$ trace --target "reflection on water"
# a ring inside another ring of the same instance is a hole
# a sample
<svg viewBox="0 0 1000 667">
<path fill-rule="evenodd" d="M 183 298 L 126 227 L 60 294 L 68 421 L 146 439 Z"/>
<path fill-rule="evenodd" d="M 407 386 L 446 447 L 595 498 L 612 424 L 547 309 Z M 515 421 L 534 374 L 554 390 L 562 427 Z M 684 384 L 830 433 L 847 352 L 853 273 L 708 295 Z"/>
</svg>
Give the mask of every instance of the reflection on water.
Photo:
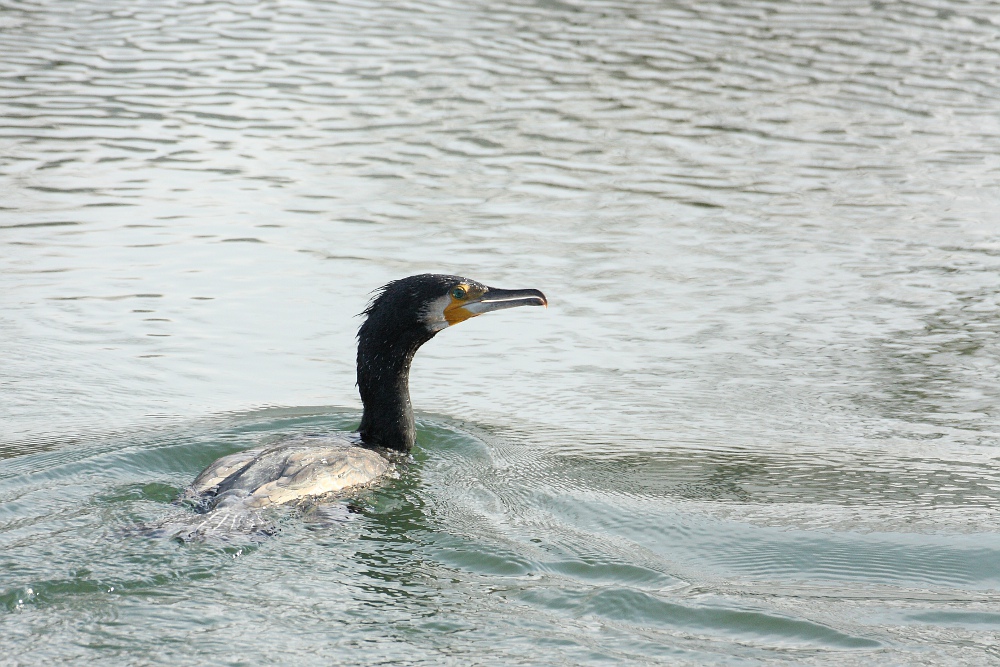
<svg viewBox="0 0 1000 667">
<path fill-rule="evenodd" d="M 504 662 L 868 663 L 873 659 L 980 664 L 996 659 L 998 363 L 1000 96 L 997 10 L 991 3 L 533 1 L 483 2 L 75 2 L 29 1 L 0 3 L 0 559 L 1 652 L 43 660 L 249 663 Z M 449 271 L 499 285 L 543 288 L 552 303 L 547 313 L 496 314 L 443 333 L 420 352 L 413 370 L 413 400 L 423 417 L 420 452 L 398 481 L 321 520 L 277 512 L 278 537 L 261 543 L 189 546 L 120 537 L 128 526 L 177 516 L 170 499 L 207 462 L 292 429 L 353 429 L 359 408 L 353 372 L 355 317 L 379 283 L 421 271 Z"/>
</svg>

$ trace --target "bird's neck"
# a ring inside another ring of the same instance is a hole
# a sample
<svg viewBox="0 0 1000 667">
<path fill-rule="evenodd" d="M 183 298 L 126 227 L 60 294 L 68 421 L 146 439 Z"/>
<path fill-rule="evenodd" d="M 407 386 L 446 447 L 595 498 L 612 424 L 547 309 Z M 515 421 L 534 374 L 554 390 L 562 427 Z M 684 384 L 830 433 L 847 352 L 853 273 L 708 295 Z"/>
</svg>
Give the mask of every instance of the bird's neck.
<svg viewBox="0 0 1000 667">
<path fill-rule="evenodd" d="M 432 333 L 412 332 L 387 340 L 366 323 L 360 331 L 357 364 L 357 381 L 364 408 L 359 434 L 365 443 L 400 451 L 409 451 L 415 442 L 416 430 L 408 389 L 409 372 L 414 355 L 421 345 L 432 337 Z"/>
</svg>

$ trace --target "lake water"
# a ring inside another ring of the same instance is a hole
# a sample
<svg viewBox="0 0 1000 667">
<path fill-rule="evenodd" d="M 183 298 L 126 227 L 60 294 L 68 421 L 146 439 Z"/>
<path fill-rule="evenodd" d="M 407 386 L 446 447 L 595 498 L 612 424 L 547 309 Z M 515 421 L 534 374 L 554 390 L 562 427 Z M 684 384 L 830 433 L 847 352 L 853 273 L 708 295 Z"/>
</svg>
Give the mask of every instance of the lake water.
<svg viewBox="0 0 1000 667">
<path fill-rule="evenodd" d="M 429 1 L 3 0 L 0 20 L 0 664 L 214 665 L 997 664 L 1000 629 L 1000 8 L 988 2 L 656 2 L 640 0 Z M 333 508 L 327 521 L 276 510 L 273 538 L 190 544 L 136 536 L 131 527 L 185 513 L 171 501 L 212 459 L 296 432 L 351 431 L 361 416 L 354 375 L 354 335 L 369 292 L 388 280 L 426 271 L 460 274 L 499 287 L 543 289 L 551 307 L 491 314 L 442 333 L 418 353 L 411 384 L 420 430 L 414 458 L 391 483 Z"/>
</svg>

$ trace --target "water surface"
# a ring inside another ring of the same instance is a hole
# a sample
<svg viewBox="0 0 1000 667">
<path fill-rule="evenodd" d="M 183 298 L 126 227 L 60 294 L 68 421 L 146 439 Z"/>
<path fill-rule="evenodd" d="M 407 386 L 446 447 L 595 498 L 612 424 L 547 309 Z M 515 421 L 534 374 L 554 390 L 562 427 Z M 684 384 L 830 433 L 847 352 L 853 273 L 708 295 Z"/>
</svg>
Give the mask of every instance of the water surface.
<svg viewBox="0 0 1000 667">
<path fill-rule="evenodd" d="M 1000 601 L 999 345 L 1000 13 L 992 3 L 768 2 L 315 2 L 54 2 L 0 2 L 0 653 L 17 664 L 83 660 L 100 664 L 872 664 L 987 664 L 997 660 Z M 131 537 L 130 527 L 176 516 L 175 494 L 214 458 L 283 434 L 353 429 L 360 413 L 353 372 L 354 334 L 370 290 L 391 279 L 426 271 L 457 273 L 502 287 L 544 289 L 552 307 L 492 314 L 443 333 L 419 352 L 411 384 L 421 426 L 415 460 L 389 486 L 346 500 L 321 521 L 278 510 L 275 538 L 194 545 Z"/>
</svg>

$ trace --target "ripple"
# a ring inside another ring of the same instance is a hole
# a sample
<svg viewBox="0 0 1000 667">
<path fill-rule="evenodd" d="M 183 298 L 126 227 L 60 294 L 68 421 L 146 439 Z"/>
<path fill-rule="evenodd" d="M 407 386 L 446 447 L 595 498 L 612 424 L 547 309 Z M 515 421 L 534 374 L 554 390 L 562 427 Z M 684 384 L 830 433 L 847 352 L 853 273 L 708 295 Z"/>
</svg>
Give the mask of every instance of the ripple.
<svg viewBox="0 0 1000 667">
<path fill-rule="evenodd" d="M 629 590 L 611 589 L 587 596 L 586 601 L 577 599 L 574 595 L 549 595 L 528 593 L 524 596 L 533 602 L 561 611 L 573 610 L 577 614 L 601 616 L 615 623 L 630 623 L 641 626 L 669 626 L 680 632 L 700 633 L 718 631 L 739 636 L 745 641 L 774 643 L 791 647 L 822 646 L 840 649 L 869 649 L 879 647 L 879 642 L 866 638 L 849 636 L 818 624 L 747 610 L 720 609 L 679 605 L 665 602 L 645 593 Z"/>
</svg>

